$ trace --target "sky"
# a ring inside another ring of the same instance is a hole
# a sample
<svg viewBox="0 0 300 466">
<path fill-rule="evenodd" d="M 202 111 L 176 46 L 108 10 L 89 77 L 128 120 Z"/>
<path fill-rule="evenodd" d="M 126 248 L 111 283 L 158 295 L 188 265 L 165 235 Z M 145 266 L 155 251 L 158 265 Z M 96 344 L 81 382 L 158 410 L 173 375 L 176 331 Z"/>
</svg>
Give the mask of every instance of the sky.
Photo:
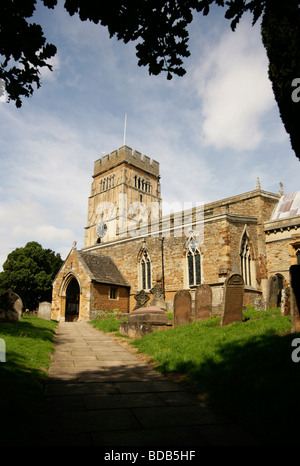
<svg viewBox="0 0 300 466">
<path fill-rule="evenodd" d="M 54 11 L 41 6 L 36 12 L 35 21 L 42 25 L 47 41 L 57 46 L 57 55 L 51 60 L 53 71 L 42 71 L 42 85 L 18 110 L 13 103 L 0 102 L 0 270 L 9 253 L 31 241 L 37 241 L 45 248 L 50 248 L 65 259 L 75 240 L 79 249 L 84 246 L 84 228 L 87 223 L 87 210 L 92 180 L 94 161 L 123 146 L 126 114 L 126 145 L 160 163 L 162 198 L 165 203 L 212 202 L 255 189 L 258 176 L 263 190 L 278 193 L 282 181 L 285 194 L 298 191 L 299 162 L 291 148 L 289 138 L 283 126 L 268 77 L 268 60 L 261 41 L 259 23 L 252 28 L 250 16 L 244 17 L 233 33 L 221 7 L 215 7 L 208 16 L 196 15 L 189 29 L 190 34 L 189 49 L 192 55 L 184 61 L 186 75 L 168 81 L 165 74 L 149 76 L 147 67 L 139 67 L 134 44 L 127 44 L 110 37 L 105 27 L 88 22 L 81 22 L 76 16 L 70 17 L 60 2 Z"/>
</svg>

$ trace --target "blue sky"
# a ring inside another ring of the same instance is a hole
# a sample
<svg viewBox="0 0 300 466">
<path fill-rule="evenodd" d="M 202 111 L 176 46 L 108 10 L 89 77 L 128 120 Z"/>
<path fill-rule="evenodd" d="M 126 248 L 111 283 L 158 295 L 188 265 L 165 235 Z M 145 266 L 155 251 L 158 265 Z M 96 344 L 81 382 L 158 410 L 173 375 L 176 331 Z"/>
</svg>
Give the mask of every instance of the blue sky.
<svg viewBox="0 0 300 466">
<path fill-rule="evenodd" d="M 11 103 L 0 102 L 0 178 L 0 267 L 5 260 L 8 253 L 30 241 L 38 241 L 43 247 L 52 249 L 65 258 L 75 239 L 79 248 L 83 247 L 84 234 L 94 161 L 123 145 L 125 113 L 127 114 L 126 145 L 160 162 L 162 196 L 165 202 L 210 202 L 255 189 L 258 176 L 263 190 L 277 193 L 282 180 L 284 193 L 298 191 L 299 162 L 291 149 L 289 139 L 282 124 L 267 73 L 267 57 L 261 42 L 259 26 L 251 27 L 251 17 L 244 17 L 236 31 L 232 32 L 221 8 L 214 8 L 209 16 L 198 15 L 190 26 L 190 45 L 191 57 L 185 60 L 186 76 L 168 81 L 165 75 L 149 76 L 147 68 L 138 68 L 134 44 L 127 44 L 110 38 L 105 28 L 68 16 L 61 5 L 53 11 L 41 7 L 36 13 L 36 20 L 42 24 L 47 40 L 57 46 L 57 56 L 52 60 L 53 72 L 42 72 L 42 87 L 18 109 Z"/>
</svg>

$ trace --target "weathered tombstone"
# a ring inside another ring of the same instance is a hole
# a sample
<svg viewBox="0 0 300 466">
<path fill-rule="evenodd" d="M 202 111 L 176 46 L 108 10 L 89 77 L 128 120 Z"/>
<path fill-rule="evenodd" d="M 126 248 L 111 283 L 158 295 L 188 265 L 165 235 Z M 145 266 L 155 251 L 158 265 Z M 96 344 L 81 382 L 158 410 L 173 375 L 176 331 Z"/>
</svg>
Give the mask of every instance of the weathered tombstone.
<svg viewBox="0 0 300 466">
<path fill-rule="evenodd" d="M 242 320 L 243 299 L 244 291 L 244 282 L 242 276 L 239 274 L 232 274 L 225 280 L 224 287 L 224 296 L 223 311 L 221 325 L 224 326 L 230 324 L 234 322 L 241 322 Z"/>
<path fill-rule="evenodd" d="M 150 306 L 148 307 L 139 307 L 134 310 L 127 316 L 127 321 L 120 322 L 120 333 L 128 336 L 134 338 L 139 338 L 149 333 L 151 333 L 157 330 L 165 329 L 172 325 L 168 321 L 168 317 L 164 310 L 157 307 Z M 142 295 L 145 298 L 143 294 L 137 298 L 139 299 Z"/>
<path fill-rule="evenodd" d="M 285 287 L 287 288 L 283 288 L 281 298 L 281 315 L 286 316 L 286 315 L 290 315 L 290 287 Z"/>
<path fill-rule="evenodd" d="M 300 265 L 294 265 L 290 267 L 290 281 L 291 285 L 290 292 L 290 302 L 291 324 L 291 328 L 292 332 L 300 332 Z"/>
<path fill-rule="evenodd" d="M 142 290 L 140 292 L 135 295 L 134 294 L 135 301 L 136 299 L 136 304 L 133 310 L 133 311 L 138 309 L 141 308 L 145 307 L 147 302 L 150 298 L 149 297 L 145 292 L 146 291 Z"/>
<path fill-rule="evenodd" d="M 51 320 L 51 303 L 49 302 L 44 301 L 44 302 L 39 303 L 38 313 L 38 317 L 47 320 Z"/>
<path fill-rule="evenodd" d="M 257 299 L 256 297 L 254 304 L 255 310 L 266 311 L 266 302 L 264 298 L 260 297 L 258 297 Z"/>
<path fill-rule="evenodd" d="M 10 289 L 2 296 L 0 307 L 1 305 L 0 314 L 0 321 L 5 322 L 16 322 L 22 317 L 23 303 L 19 295 L 14 292 Z"/>
<path fill-rule="evenodd" d="M 210 286 L 205 284 L 202 284 L 197 287 L 195 294 L 195 321 L 209 318 L 211 316 L 212 312 L 212 291 Z"/>
<path fill-rule="evenodd" d="M 180 290 L 175 293 L 174 299 L 174 303 L 173 307 L 174 317 L 174 326 L 183 325 L 191 322 L 191 296 L 188 290 Z"/>
<path fill-rule="evenodd" d="M 167 305 L 165 301 L 162 296 L 163 294 L 163 290 L 157 283 L 150 291 L 153 296 L 153 298 L 150 304 L 153 308 L 154 307 L 161 309 L 165 311 L 167 310 Z"/>
<path fill-rule="evenodd" d="M 275 274 L 269 278 L 268 285 L 267 307 L 267 309 L 276 309 L 278 306 L 278 295 L 279 289 L 278 282 L 278 278 Z"/>
</svg>

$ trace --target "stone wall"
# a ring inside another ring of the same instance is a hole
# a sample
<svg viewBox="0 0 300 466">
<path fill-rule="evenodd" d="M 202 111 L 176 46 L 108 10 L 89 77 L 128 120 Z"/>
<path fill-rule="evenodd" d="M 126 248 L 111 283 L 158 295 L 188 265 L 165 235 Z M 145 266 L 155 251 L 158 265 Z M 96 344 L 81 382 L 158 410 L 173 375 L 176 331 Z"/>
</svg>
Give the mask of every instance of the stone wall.
<svg viewBox="0 0 300 466">
<path fill-rule="evenodd" d="M 68 284 L 73 277 L 77 279 L 80 287 L 80 297 L 79 320 L 89 320 L 90 316 L 91 279 L 89 278 L 85 269 L 78 259 L 76 249 L 72 249 L 66 260 L 57 275 L 53 284 L 51 314 L 51 318 L 55 320 L 65 320 L 66 298 L 66 290 Z"/>
<path fill-rule="evenodd" d="M 117 310 L 121 313 L 127 313 L 129 306 L 129 296 L 128 289 L 124 287 L 120 287 L 97 283 L 93 283 L 91 297 L 91 311 L 92 315 L 95 311 L 104 311 Z M 116 290 L 116 299 L 110 299 L 110 289 L 113 288 Z"/>
<path fill-rule="evenodd" d="M 284 286 L 288 286 L 290 277 L 289 274 L 289 269 L 291 265 L 297 264 L 296 252 L 300 247 L 300 216 L 295 217 L 267 222 L 266 221 L 265 230 L 265 238 L 267 254 L 267 262 L 268 272 L 270 276 L 272 275 L 279 274 L 284 277 Z"/>
<path fill-rule="evenodd" d="M 258 233 L 260 227 L 256 216 L 250 215 L 254 206 L 257 211 L 257 201 L 250 199 L 242 200 L 242 205 L 238 208 L 238 195 L 232 209 L 239 213 L 228 213 L 227 205 L 213 207 L 220 211 L 215 216 L 206 206 L 204 212 L 204 240 L 200 245 L 202 283 L 215 285 L 222 284 L 230 273 L 240 272 L 240 246 L 243 233 L 247 230 L 251 243 L 253 260 L 251 264 L 253 282 L 245 294 L 245 304 L 252 304 L 257 297 L 261 295 L 260 276 L 260 256 L 264 251 L 259 250 Z M 152 281 L 152 287 L 157 283 L 162 284 L 162 248 L 161 236 L 146 236 L 145 237 L 127 238 L 90 248 L 97 253 L 109 255 L 114 261 L 127 281 L 131 284 L 130 302 L 129 307 L 130 311 L 135 307 L 134 295 L 142 289 L 139 281 L 138 258 L 142 247 L 146 248 L 151 261 Z M 188 239 L 183 230 L 181 233 L 173 227 L 171 222 L 170 232 L 164 237 L 163 250 L 164 260 L 165 302 L 173 302 L 175 294 L 179 289 L 189 289 L 186 254 L 186 243 Z M 219 313 L 221 307 L 220 292 L 216 292 L 213 301 L 214 312 Z M 242 211 L 244 215 L 240 215 Z"/>
</svg>

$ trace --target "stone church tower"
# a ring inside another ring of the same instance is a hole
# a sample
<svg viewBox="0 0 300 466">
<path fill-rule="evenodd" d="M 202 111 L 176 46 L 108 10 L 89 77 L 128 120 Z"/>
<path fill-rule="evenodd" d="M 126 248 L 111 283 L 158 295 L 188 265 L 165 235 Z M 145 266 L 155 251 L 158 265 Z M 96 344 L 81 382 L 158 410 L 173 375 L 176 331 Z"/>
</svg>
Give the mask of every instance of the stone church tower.
<svg viewBox="0 0 300 466">
<path fill-rule="evenodd" d="M 91 192 L 88 202 L 88 218 L 85 230 L 85 240 L 84 247 L 86 248 L 122 237 L 134 236 L 137 230 L 140 230 L 143 225 L 148 225 L 151 216 L 152 221 L 158 222 L 161 217 L 161 193 L 159 169 L 159 163 L 126 146 L 119 149 L 97 160 L 94 164 L 94 171 Z"/>
</svg>

